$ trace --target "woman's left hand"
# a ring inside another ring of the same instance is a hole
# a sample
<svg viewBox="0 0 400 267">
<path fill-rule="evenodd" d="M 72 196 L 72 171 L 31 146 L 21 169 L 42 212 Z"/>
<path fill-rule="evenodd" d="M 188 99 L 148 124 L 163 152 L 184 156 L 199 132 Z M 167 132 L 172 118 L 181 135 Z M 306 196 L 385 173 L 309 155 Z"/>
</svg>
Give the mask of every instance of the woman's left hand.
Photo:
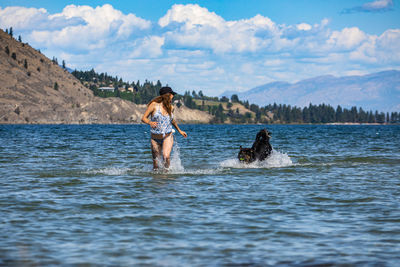
<svg viewBox="0 0 400 267">
<path fill-rule="evenodd" d="M 185 139 L 187 136 L 186 132 L 185 132 L 181 130 L 180 132 L 179 130 L 179 132 Z"/>
</svg>

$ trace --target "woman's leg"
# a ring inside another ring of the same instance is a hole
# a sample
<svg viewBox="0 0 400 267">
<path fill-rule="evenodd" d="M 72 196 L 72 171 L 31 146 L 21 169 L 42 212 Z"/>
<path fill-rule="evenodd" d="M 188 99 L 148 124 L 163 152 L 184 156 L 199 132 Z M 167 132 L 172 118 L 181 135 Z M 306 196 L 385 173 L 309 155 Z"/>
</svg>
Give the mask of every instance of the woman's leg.
<svg viewBox="0 0 400 267">
<path fill-rule="evenodd" d="M 158 161 L 160 158 L 161 154 L 162 146 L 159 144 L 153 139 L 151 139 L 151 146 L 152 154 L 153 164 L 153 168 L 154 170 L 158 169 Z"/>
<path fill-rule="evenodd" d="M 173 145 L 174 140 L 172 134 L 169 135 L 169 136 L 165 138 L 163 143 L 162 150 L 164 160 L 164 164 L 165 168 L 169 168 L 170 164 L 170 156 Z"/>
</svg>

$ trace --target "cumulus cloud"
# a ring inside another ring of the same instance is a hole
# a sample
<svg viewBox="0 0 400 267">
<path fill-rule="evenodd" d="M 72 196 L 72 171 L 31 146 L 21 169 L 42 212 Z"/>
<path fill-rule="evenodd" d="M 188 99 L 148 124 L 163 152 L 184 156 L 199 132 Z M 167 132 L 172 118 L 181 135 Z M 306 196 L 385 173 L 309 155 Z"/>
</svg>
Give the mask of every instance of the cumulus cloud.
<svg viewBox="0 0 400 267">
<path fill-rule="evenodd" d="M 341 12 L 344 14 L 354 13 L 359 12 L 384 12 L 393 10 L 393 6 L 394 6 L 393 0 L 374 0 L 376 1 L 368 2 L 360 6 L 353 7 L 353 8 L 345 9 Z"/>
<path fill-rule="evenodd" d="M 85 24 L 85 22 L 82 18 L 73 16 L 67 17 L 61 13 L 57 16 L 53 16 L 48 13 L 46 9 L 42 8 L 38 9 L 34 8 L 18 7 L 7 7 L 3 9 L 0 6 L 0 25 L 5 28 L 14 27 L 14 29 L 17 29 L 22 32 L 34 30 L 59 30 L 69 26 L 73 26 Z"/>
<path fill-rule="evenodd" d="M 129 57 L 136 58 L 156 58 L 162 55 L 162 50 L 161 48 L 164 43 L 164 39 L 163 37 L 155 36 L 150 36 L 136 41 L 132 52 Z"/>
<path fill-rule="evenodd" d="M 3 10 L 0 9 L 0 25 L 8 27 L 8 25 L 19 31 L 28 35 L 27 37 L 33 44 L 37 46 L 55 50 L 63 50 L 67 49 L 72 51 L 84 53 L 93 49 L 101 49 L 116 41 L 120 41 L 151 28 L 151 22 L 137 17 L 132 14 L 125 15 L 120 11 L 115 9 L 109 4 L 97 7 L 69 5 L 65 7 L 61 13 L 50 14 L 44 9 L 27 8 L 21 7 L 8 7 Z"/>
<path fill-rule="evenodd" d="M 343 30 L 339 31 L 335 31 L 332 33 L 327 41 L 327 43 L 331 45 L 335 48 L 340 48 L 348 50 L 353 49 L 360 45 L 361 43 L 367 39 L 367 35 L 359 29 L 357 27 L 353 27 L 351 28 L 344 28 Z"/>
<path fill-rule="evenodd" d="M 168 11 L 166 15 L 159 20 L 159 25 L 167 30 L 166 37 L 166 43 L 172 45 L 194 49 L 209 49 L 218 54 L 230 52 L 253 52 L 267 44 L 263 42 L 263 39 L 258 37 L 256 33 L 264 32 L 264 35 L 274 35 L 277 30 L 274 23 L 268 18 L 258 15 L 250 19 L 234 21 L 226 21 L 221 17 L 196 4 L 191 4 L 187 5 L 175 5 Z"/>
<path fill-rule="evenodd" d="M 312 29 L 312 26 L 306 23 L 300 23 L 302 24 L 297 24 L 296 27 L 299 31 L 300 30 L 308 31 Z"/>
</svg>

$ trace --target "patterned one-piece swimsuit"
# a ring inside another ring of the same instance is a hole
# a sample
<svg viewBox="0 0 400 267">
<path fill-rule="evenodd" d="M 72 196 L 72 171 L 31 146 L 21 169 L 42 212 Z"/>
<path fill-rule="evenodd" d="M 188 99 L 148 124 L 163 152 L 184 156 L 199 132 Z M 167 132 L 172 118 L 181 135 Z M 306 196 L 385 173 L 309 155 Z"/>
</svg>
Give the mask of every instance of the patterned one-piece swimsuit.
<svg viewBox="0 0 400 267">
<path fill-rule="evenodd" d="M 151 128 L 150 133 L 151 131 L 151 134 L 161 135 L 164 137 L 168 134 L 172 132 L 172 126 L 171 121 L 172 123 L 173 115 L 172 118 L 169 114 L 165 115 L 162 114 L 160 104 L 158 104 L 156 110 L 151 119 L 151 121 L 156 122 L 157 122 L 157 126 L 155 128 Z M 162 145 L 164 138 L 163 139 L 159 139 L 151 138 L 154 140 L 159 144 Z"/>
</svg>

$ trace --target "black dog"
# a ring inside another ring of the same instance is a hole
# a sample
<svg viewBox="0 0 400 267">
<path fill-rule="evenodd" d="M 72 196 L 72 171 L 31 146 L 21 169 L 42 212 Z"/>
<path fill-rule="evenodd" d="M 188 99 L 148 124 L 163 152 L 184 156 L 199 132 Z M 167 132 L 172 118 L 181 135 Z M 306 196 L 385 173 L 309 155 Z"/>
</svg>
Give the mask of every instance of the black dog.
<svg viewBox="0 0 400 267">
<path fill-rule="evenodd" d="M 257 160 L 262 161 L 266 159 L 272 152 L 272 147 L 269 141 L 271 134 L 268 130 L 264 129 L 259 131 L 256 137 L 256 139 L 251 148 L 242 148 L 242 146 L 240 146 L 240 150 L 238 154 L 238 158 L 240 162 L 249 163 L 251 163 Z"/>
</svg>

